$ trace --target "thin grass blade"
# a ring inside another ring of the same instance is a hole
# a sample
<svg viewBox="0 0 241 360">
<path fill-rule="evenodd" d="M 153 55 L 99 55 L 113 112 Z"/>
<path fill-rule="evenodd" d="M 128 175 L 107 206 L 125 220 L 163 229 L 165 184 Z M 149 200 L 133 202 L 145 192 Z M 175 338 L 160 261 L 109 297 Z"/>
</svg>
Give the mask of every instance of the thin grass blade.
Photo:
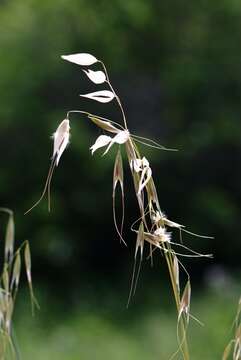
<svg viewBox="0 0 241 360">
<path fill-rule="evenodd" d="M 12 213 L 10 216 L 9 214 L 9 218 L 6 231 L 5 242 L 5 261 L 9 261 L 12 258 L 14 245 L 14 238 L 15 228 L 14 221 Z"/>
<path fill-rule="evenodd" d="M 11 291 L 15 285 L 16 290 L 17 289 L 18 289 L 19 282 L 21 271 L 21 258 L 19 250 L 16 255 L 13 267 L 13 271 L 11 281 Z"/>
<path fill-rule="evenodd" d="M 32 312 L 34 315 L 34 307 L 35 305 L 38 309 L 39 307 L 39 305 L 34 295 L 33 287 L 32 283 L 31 264 L 31 256 L 30 249 L 28 241 L 27 240 L 24 251 L 25 266 L 27 277 L 29 288 L 31 300 Z"/>
</svg>

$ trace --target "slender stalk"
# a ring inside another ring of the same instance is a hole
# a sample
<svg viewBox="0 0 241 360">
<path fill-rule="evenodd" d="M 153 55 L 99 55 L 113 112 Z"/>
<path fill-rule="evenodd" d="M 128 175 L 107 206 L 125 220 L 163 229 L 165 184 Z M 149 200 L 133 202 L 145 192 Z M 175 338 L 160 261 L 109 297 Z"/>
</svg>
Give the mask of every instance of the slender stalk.
<svg viewBox="0 0 241 360">
<path fill-rule="evenodd" d="M 108 73 L 104 63 L 101 60 L 100 62 L 102 65 L 106 76 L 106 80 L 111 90 L 115 96 L 116 99 L 121 111 L 123 119 L 124 125 L 126 130 L 128 129 L 127 126 L 127 122 L 125 114 L 121 101 L 119 97 L 116 93 L 109 79 Z"/>
</svg>

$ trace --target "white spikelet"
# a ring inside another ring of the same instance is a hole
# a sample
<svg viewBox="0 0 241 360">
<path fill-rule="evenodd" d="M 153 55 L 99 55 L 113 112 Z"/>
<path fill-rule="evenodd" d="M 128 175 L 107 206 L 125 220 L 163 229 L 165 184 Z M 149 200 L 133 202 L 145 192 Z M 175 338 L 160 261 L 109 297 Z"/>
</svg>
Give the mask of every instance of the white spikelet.
<svg viewBox="0 0 241 360">
<path fill-rule="evenodd" d="M 116 143 L 119 144 L 123 144 L 129 139 L 130 135 L 128 130 L 121 130 L 123 131 L 119 131 L 111 140 L 111 141 L 105 151 L 103 155 L 104 155 L 108 152 L 112 145 Z"/>
<path fill-rule="evenodd" d="M 95 71 L 88 69 L 87 70 L 83 70 L 83 72 L 87 75 L 90 80 L 96 84 L 100 84 L 105 82 L 106 80 L 106 76 L 104 72 L 102 71 Z"/>
<path fill-rule="evenodd" d="M 57 166 L 59 162 L 60 158 L 63 153 L 69 142 L 70 136 L 70 130 L 69 121 L 68 119 L 64 119 L 57 128 L 52 137 L 53 137 L 54 141 L 54 145 L 53 154 L 49 170 L 43 191 L 38 201 L 28 210 L 24 213 L 26 214 L 32 210 L 32 209 L 38 205 L 43 198 L 46 192 L 48 193 L 48 208 L 50 212 L 50 189 L 51 181 L 53 174 L 55 166 Z"/>
<path fill-rule="evenodd" d="M 116 143 L 119 144 L 123 144 L 129 139 L 130 135 L 128 131 L 129 130 L 120 130 L 122 131 L 118 131 L 118 132 L 113 138 L 109 136 L 105 135 L 100 135 L 97 139 L 95 143 L 90 148 L 91 152 L 92 150 L 92 155 L 98 149 L 102 147 L 107 146 L 107 147 L 103 155 L 105 155 L 109 150 L 112 145 Z"/>
<path fill-rule="evenodd" d="M 140 195 L 146 185 L 149 181 L 152 175 L 152 171 L 149 164 L 148 160 L 144 157 L 142 159 L 138 159 L 138 158 L 131 161 L 130 164 L 131 169 L 138 173 L 142 173 L 141 174 L 139 185 L 138 194 Z"/>
<path fill-rule="evenodd" d="M 102 90 L 91 93 L 86 94 L 82 94 L 79 96 L 84 97 L 93 100 L 103 103 L 107 103 L 111 101 L 112 101 L 115 96 L 116 95 L 112 92 L 108 90 Z"/>
<path fill-rule="evenodd" d="M 85 66 L 89 66 L 97 62 L 98 60 L 93 55 L 86 53 L 76 53 L 78 54 L 63 55 L 60 57 L 64 60 L 74 63 L 78 65 Z"/>
<path fill-rule="evenodd" d="M 104 135 L 100 135 L 95 142 L 94 145 L 91 146 L 90 149 L 92 153 L 92 156 L 94 152 L 98 149 L 107 145 L 111 142 L 112 138 L 110 136 Z"/>
<path fill-rule="evenodd" d="M 54 159 L 56 156 L 56 166 L 58 165 L 60 158 L 62 154 L 67 146 L 69 142 L 70 134 L 70 130 L 69 121 L 68 119 L 64 119 L 60 124 L 57 129 L 53 135 L 54 142 L 53 157 Z"/>
<path fill-rule="evenodd" d="M 160 242 L 170 242 L 171 240 L 171 233 L 166 231 L 165 228 L 161 227 L 160 227 L 154 231 L 154 235 L 158 236 Z"/>
</svg>

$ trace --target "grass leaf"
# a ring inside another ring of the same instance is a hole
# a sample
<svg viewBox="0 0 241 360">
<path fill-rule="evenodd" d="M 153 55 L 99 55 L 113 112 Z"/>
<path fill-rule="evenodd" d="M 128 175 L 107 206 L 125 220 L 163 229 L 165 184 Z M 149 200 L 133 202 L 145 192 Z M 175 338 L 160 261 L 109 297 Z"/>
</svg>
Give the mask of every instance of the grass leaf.
<svg viewBox="0 0 241 360">
<path fill-rule="evenodd" d="M 14 237 L 15 229 L 13 216 L 14 215 L 10 214 L 7 226 L 5 240 L 5 261 L 7 261 L 12 258 L 14 245 Z"/>
<path fill-rule="evenodd" d="M 20 251 L 17 251 L 13 267 L 13 271 L 11 281 L 11 289 L 12 291 L 14 284 L 16 289 L 18 288 L 18 286 L 20 277 L 21 269 L 21 260 Z"/>
<path fill-rule="evenodd" d="M 226 347 L 223 354 L 222 359 L 223 360 L 227 360 L 229 357 L 232 347 L 232 340 Z"/>
<path fill-rule="evenodd" d="M 24 253 L 25 265 L 27 277 L 29 288 L 31 300 L 32 312 L 34 315 L 34 307 L 35 305 L 38 309 L 39 307 L 39 305 L 34 295 L 32 283 L 31 264 L 31 255 L 30 250 L 29 243 L 30 242 L 26 241 Z"/>
<path fill-rule="evenodd" d="M 8 293 L 9 291 L 9 277 L 8 266 L 5 262 L 3 271 L 2 276 L 2 281 L 5 292 Z"/>
</svg>

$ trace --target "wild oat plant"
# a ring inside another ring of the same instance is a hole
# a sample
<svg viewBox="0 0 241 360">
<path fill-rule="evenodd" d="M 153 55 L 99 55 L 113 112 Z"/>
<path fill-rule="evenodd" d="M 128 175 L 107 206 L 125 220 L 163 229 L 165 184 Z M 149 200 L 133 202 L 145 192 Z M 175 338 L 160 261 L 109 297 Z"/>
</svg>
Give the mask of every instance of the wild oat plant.
<svg viewBox="0 0 241 360">
<path fill-rule="evenodd" d="M 241 358 L 241 296 L 239 300 L 236 316 L 233 324 L 234 330 L 234 337 L 230 341 L 226 347 L 223 354 L 222 360 L 240 360 Z"/>
<path fill-rule="evenodd" d="M 92 155 L 100 148 L 105 148 L 103 155 L 107 154 L 112 146 L 117 145 L 113 176 L 113 215 L 115 228 L 121 241 L 126 244 L 123 235 L 124 213 L 124 184 L 122 152 L 126 153 L 133 182 L 139 211 L 139 216 L 130 229 L 136 234 L 136 241 L 133 273 L 128 303 L 135 292 L 140 266 L 143 259 L 145 244 L 148 249 L 148 257 L 152 263 L 153 252 L 159 251 L 165 257 L 169 273 L 177 310 L 177 327 L 178 349 L 173 358 L 179 351 L 185 360 L 189 359 L 189 353 L 187 339 L 187 327 L 191 316 L 190 311 L 191 285 L 189 275 L 180 259 L 182 257 L 210 257 L 210 254 L 205 255 L 191 249 L 184 245 L 182 239 L 182 233 L 185 232 L 192 235 L 199 236 L 190 232 L 182 225 L 168 218 L 161 209 L 150 163 L 137 146 L 143 144 L 156 149 L 173 151 L 175 149 L 168 149 L 152 140 L 132 134 L 128 128 L 126 116 L 120 99 L 111 83 L 105 64 L 94 56 L 86 53 L 79 53 L 70 55 L 62 56 L 62 59 L 80 66 L 80 68 L 93 84 L 105 84 L 105 89 L 79 96 L 103 103 L 116 102 L 120 110 L 121 122 L 116 122 L 85 111 L 77 110 L 68 111 L 66 117 L 59 125 L 53 135 L 54 146 L 52 159 L 47 179 L 41 197 L 27 212 L 33 209 L 42 199 L 47 191 L 48 197 L 48 206 L 50 210 L 50 189 L 51 181 L 54 170 L 58 165 L 61 156 L 69 143 L 70 137 L 70 117 L 73 113 L 77 113 L 88 118 L 93 123 L 104 132 L 90 148 Z M 122 212 L 121 219 L 117 222 L 115 197 L 118 186 L 120 187 L 122 202 Z M 180 270 L 186 274 L 186 281 L 184 285 L 180 284 Z M 179 233 L 180 241 L 173 240 L 171 230 Z"/>
<path fill-rule="evenodd" d="M 18 291 L 21 272 L 21 258 L 24 257 L 25 268 L 31 297 L 32 311 L 34 311 L 34 305 L 38 305 L 33 292 L 31 269 L 31 259 L 29 241 L 25 241 L 15 250 L 15 228 L 13 212 L 9 209 L 5 208 L 0 208 L 0 213 L 5 213 L 8 217 L 4 246 L 4 258 L 2 266 L 2 270 L 0 280 L 0 360 L 3 360 L 7 358 L 18 358 L 18 351 L 15 340 L 13 331 L 12 320 L 14 308 Z"/>
</svg>

